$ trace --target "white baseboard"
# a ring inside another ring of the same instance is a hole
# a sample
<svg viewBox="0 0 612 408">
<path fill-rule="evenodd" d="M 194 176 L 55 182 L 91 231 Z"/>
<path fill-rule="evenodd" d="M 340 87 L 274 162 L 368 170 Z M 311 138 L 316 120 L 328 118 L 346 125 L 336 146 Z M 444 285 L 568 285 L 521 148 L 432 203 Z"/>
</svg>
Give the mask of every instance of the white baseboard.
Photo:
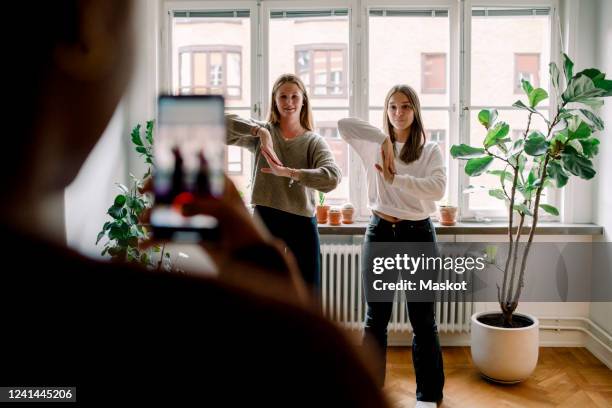
<svg viewBox="0 0 612 408">
<path fill-rule="evenodd" d="M 585 346 L 587 350 L 591 352 L 591 353 L 611 370 L 612 370 L 612 352 L 604 347 L 598 342 L 592 339 L 593 338 L 588 338 Z"/>
<path fill-rule="evenodd" d="M 610 336 L 587 318 L 540 318 L 540 347 L 584 347 L 605 365 L 612 370 L 612 350 Z M 442 346 L 470 346 L 470 333 L 440 333 L 440 342 Z M 389 331 L 388 346 L 410 346 L 412 342 L 412 332 L 399 332 Z"/>
</svg>

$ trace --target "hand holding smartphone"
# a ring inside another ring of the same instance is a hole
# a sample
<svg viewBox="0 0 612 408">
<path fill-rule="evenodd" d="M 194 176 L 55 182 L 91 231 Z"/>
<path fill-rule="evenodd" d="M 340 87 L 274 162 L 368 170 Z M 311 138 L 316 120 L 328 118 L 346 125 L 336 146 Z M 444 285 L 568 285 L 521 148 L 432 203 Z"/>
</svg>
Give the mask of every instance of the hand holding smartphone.
<svg viewBox="0 0 612 408">
<path fill-rule="evenodd" d="M 155 202 L 151 215 L 151 224 L 155 238 L 177 241 L 195 241 L 216 239 L 218 235 L 218 220 L 212 216 L 199 214 L 191 216 L 183 216 L 183 206 L 192 203 L 196 197 L 221 197 L 224 190 L 224 177 L 225 143 L 226 135 L 223 97 L 216 95 L 185 95 L 177 96 L 161 95 L 158 100 L 158 132 L 154 146 L 154 159 L 153 188 L 155 196 Z"/>
</svg>

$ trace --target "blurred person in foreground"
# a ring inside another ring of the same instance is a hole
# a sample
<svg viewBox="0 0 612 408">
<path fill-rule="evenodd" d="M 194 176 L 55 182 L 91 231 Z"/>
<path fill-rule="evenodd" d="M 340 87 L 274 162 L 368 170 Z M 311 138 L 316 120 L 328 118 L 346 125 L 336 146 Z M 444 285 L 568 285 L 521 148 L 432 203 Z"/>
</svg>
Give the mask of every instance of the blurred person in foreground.
<svg viewBox="0 0 612 408">
<path fill-rule="evenodd" d="M 77 402 L 111 404 L 153 401 L 172 406 L 188 400 L 229 405 L 374 407 L 387 405 L 374 382 L 367 365 L 341 331 L 312 310 L 292 257 L 284 255 L 281 245 L 266 232 L 254 224 L 231 182 L 222 200 L 198 200 L 189 210 L 194 213 L 205 212 L 218 217 L 223 232 L 216 257 L 220 278 L 209 278 L 154 272 L 125 265 L 103 263 L 84 258 L 66 247 L 60 234 L 53 234 L 53 223 L 62 223 L 46 214 L 47 203 L 62 195 L 104 130 L 128 84 L 134 44 L 131 1 L 72 1 L 41 2 L 27 20 L 33 39 L 29 48 L 25 36 L 7 46 L 14 62 L 8 66 L 9 110 L 2 174 L 3 195 L 0 227 L 6 263 L 0 275 L 0 308 L 4 317 L 0 386 L 76 386 Z M 8 16 L 24 11 L 9 5 Z M 12 36 L 4 24 L 4 39 Z"/>
</svg>

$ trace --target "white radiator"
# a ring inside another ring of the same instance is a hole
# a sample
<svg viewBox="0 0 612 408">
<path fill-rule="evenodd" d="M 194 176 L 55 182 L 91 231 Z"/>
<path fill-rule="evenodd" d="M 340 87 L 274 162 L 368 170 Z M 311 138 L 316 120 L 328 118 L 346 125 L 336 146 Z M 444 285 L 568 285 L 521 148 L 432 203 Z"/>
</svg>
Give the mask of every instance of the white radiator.
<svg viewBox="0 0 612 408">
<path fill-rule="evenodd" d="M 323 311 L 327 317 L 353 330 L 362 330 L 366 311 L 361 273 L 361 245 L 331 244 L 321 244 L 321 296 Z M 462 294 L 445 292 L 436 303 L 436 320 L 439 332 L 453 333 L 470 332 L 470 320 L 473 310 L 473 303 L 465 299 L 456 298 Z M 399 332 L 412 330 L 406 310 L 404 293 L 400 291 L 395 297 L 389 331 Z M 456 273 L 447 270 L 443 279 L 448 279 L 455 282 Z"/>
</svg>

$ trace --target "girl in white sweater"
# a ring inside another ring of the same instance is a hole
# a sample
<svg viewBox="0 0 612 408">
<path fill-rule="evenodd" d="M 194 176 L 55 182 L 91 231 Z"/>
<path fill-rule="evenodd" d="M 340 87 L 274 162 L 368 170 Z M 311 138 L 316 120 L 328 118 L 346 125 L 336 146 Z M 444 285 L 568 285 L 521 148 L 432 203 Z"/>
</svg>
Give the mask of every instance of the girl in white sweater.
<svg viewBox="0 0 612 408">
<path fill-rule="evenodd" d="M 350 118 L 340 120 L 338 126 L 342 138 L 354 148 L 364 164 L 368 188 L 368 206 L 373 213 L 365 235 L 366 247 L 368 242 L 433 242 L 435 247 L 436 238 L 435 230 L 429 216 L 436 209 L 435 202 L 443 197 L 446 184 L 446 174 L 443 157 L 440 149 L 436 143 L 427 141 L 421 116 L 419 100 L 414 90 L 406 85 L 396 85 L 389 91 L 385 100 L 383 131 L 362 120 Z M 408 313 L 413 330 L 413 364 L 415 369 L 417 386 L 417 407 L 434 407 L 441 400 L 444 381 L 443 365 L 434 313 L 434 302 L 407 302 Z M 364 342 L 374 344 L 382 352 L 377 374 L 380 387 L 384 384 L 386 360 L 387 328 L 391 316 L 392 302 L 377 302 L 368 299 L 365 327 Z M 371 275 L 370 266 L 364 262 L 363 276 Z"/>
</svg>

